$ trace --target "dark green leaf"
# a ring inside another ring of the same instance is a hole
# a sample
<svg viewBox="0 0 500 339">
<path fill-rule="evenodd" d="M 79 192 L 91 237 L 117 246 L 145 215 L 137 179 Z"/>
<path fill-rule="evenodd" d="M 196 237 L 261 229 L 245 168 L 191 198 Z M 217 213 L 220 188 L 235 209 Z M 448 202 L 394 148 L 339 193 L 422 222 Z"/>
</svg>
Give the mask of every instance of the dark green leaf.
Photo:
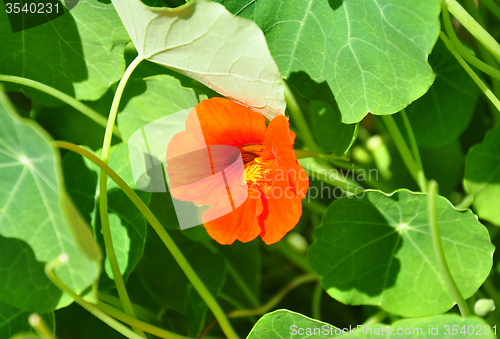
<svg viewBox="0 0 500 339">
<path fill-rule="evenodd" d="M 472 119 L 479 94 L 479 88 L 456 60 L 440 40 L 429 57 L 429 62 L 437 76 L 435 81 L 429 90 L 424 96 L 413 103 L 406 109 L 414 134 L 419 145 L 432 147 L 441 146 L 457 140 L 467 127 Z"/>
<path fill-rule="evenodd" d="M 81 100 L 95 100 L 104 94 L 110 85 L 120 79 L 124 70 L 123 49 L 128 40 L 126 32 L 112 4 L 96 0 L 81 0 L 76 7 L 69 12 L 45 24 L 13 34 L 5 11 L 0 11 L 0 73 L 19 76 L 38 81 L 64 92 Z M 26 87 L 22 91 L 36 101 L 46 105 L 56 105 L 61 102 L 48 95 Z"/>
<path fill-rule="evenodd" d="M 143 258 L 137 268 L 137 273 L 144 286 L 163 309 L 172 310 L 185 316 L 182 320 L 189 336 L 197 336 L 203 328 L 204 320 L 207 310 L 207 306 L 190 283 L 177 263 L 157 236 L 150 232 L 147 239 L 147 244 Z M 184 231 L 169 231 L 170 235 L 181 250 L 200 278 L 214 296 L 218 295 L 224 283 L 226 276 L 225 259 L 219 254 L 212 253 L 200 243 L 191 241 L 185 238 L 179 233 Z"/>
<path fill-rule="evenodd" d="M 146 222 L 144 217 L 130 200 L 108 176 L 108 198 L 109 220 L 115 251 L 122 274 L 126 280 L 128 276 L 134 269 L 143 253 L 146 235 Z M 67 190 L 88 222 L 92 224 L 96 237 L 104 249 L 104 243 L 101 232 L 100 214 L 97 206 L 98 204 L 97 183 L 98 167 L 89 161 L 83 161 L 79 155 L 71 153 L 66 155 L 63 161 L 63 165 Z M 128 155 L 128 148 L 126 144 L 122 143 L 111 147 L 109 162 L 109 166 L 118 173 L 126 183 L 134 188 L 134 182 L 131 171 L 131 167 Z M 113 277 L 107 256 L 104 265 L 106 275 L 100 278 L 100 289 L 108 289 L 113 286 L 112 277 Z M 149 192 L 135 191 L 147 205 L 151 196 Z"/>
</svg>

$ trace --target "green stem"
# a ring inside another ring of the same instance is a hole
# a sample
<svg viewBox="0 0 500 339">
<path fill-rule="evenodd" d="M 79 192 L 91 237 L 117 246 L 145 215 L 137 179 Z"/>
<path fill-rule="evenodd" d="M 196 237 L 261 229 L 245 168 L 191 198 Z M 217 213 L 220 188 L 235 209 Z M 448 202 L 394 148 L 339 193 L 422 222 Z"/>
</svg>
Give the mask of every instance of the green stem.
<svg viewBox="0 0 500 339">
<path fill-rule="evenodd" d="M 472 205 L 474 198 L 472 195 L 465 195 L 461 201 L 455 205 L 455 208 L 459 210 L 462 210 L 467 209 Z"/>
<path fill-rule="evenodd" d="M 34 313 L 30 315 L 28 320 L 30 325 L 42 339 L 55 339 L 54 335 L 52 333 L 39 314 L 35 313 Z"/>
<path fill-rule="evenodd" d="M 50 281 L 62 291 L 70 296 L 77 303 L 93 315 L 127 338 L 132 339 L 143 339 L 143 337 L 135 333 L 99 309 L 94 305 L 85 301 L 85 300 L 74 292 L 68 287 L 61 282 L 55 274 L 54 269 L 62 264 L 67 262 L 68 258 L 66 254 L 62 254 L 57 258 L 49 262 L 45 265 L 45 272 Z"/>
<path fill-rule="evenodd" d="M 445 44 L 448 49 L 454 56 L 461 65 L 473 80 L 496 108 L 500 113 L 500 102 L 494 94 L 472 69 L 459 54 L 455 49 L 453 45 L 443 32 L 441 32 L 440 37 Z"/>
<path fill-rule="evenodd" d="M 458 53 L 468 62 L 486 74 L 490 75 L 494 79 L 500 80 L 500 70 L 493 67 L 474 56 L 470 53 L 466 49 L 458 38 L 453 27 L 448 9 L 445 3 L 443 1 L 442 8 L 443 18 L 445 30 L 449 38 L 453 44 Z"/>
<path fill-rule="evenodd" d="M 419 151 L 415 136 L 412 129 L 410 122 L 406 113 L 405 108 L 401 112 L 402 117 L 407 133 L 413 153 L 413 157 L 417 166 L 418 183 L 421 190 L 425 193 L 427 188 L 427 179 L 426 179 Z"/>
<path fill-rule="evenodd" d="M 139 305 L 132 303 L 132 305 L 137 316 L 144 321 L 153 322 L 157 320 L 156 315 L 147 309 Z M 103 302 L 111 305 L 118 308 L 122 308 L 122 304 L 119 298 L 116 297 L 103 292 L 98 292 L 99 300 Z"/>
<path fill-rule="evenodd" d="M 365 325 L 380 323 L 388 316 L 387 312 L 386 312 L 382 310 L 377 312 L 368 318 L 363 324 L 363 325 L 367 326 Z"/>
<path fill-rule="evenodd" d="M 168 331 L 152 325 L 141 321 L 126 314 L 120 311 L 109 305 L 102 303 L 100 303 L 95 306 L 103 312 L 129 325 L 156 336 L 160 338 L 169 339 L 187 339 L 187 337 L 173 333 Z"/>
<path fill-rule="evenodd" d="M 318 282 L 315 288 L 314 293 L 312 297 L 312 318 L 317 320 L 321 320 L 321 301 L 323 293 L 323 288 L 320 280 Z"/>
<path fill-rule="evenodd" d="M 300 276 L 293 280 L 288 284 L 281 290 L 272 298 L 265 304 L 259 307 L 254 309 L 242 310 L 237 310 L 229 313 L 228 317 L 232 318 L 241 317 L 246 317 L 265 314 L 274 308 L 290 291 L 299 286 L 306 283 L 318 280 L 318 276 L 314 274 L 310 274 L 306 275 Z"/>
<path fill-rule="evenodd" d="M 230 339 L 239 338 L 232 328 L 225 314 L 209 291 L 193 269 L 180 250 L 154 215 L 144 203 L 124 180 L 105 163 L 100 159 L 90 152 L 74 144 L 59 141 L 55 143 L 57 147 L 67 149 L 75 152 L 83 156 L 94 163 L 110 177 L 123 191 L 145 217 L 151 226 L 156 232 L 194 287 L 208 306 L 218 321 L 226 336 Z"/>
<path fill-rule="evenodd" d="M 285 97 L 291 117 L 294 121 L 300 132 L 300 137 L 304 142 L 311 152 L 321 153 L 320 149 L 316 143 L 312 134 L 309 128 L 306 120 L 303 115 L 302 111 L 293 93 L 286 82 L 283 79 L 282 82 L 284 89 Z"/>
<path fill-rule="evenodd" d="M 383 115 L 382 118 L 384 121 L 404 162 L 407 168 L 414 179 L 422 192 L 426 192 L 426 187 L 421 186 L 423 181 L 420 178 L 418 165 L 413 158 L 412 154 L 396 123 L 391 115 Z"/>
<path fill-rule="evenodd" d="M 437 202 L 438 196 L 438 184 L 433 180 L 429 181 L 428 198 L 428 217 L 434 250 L 439 267 L 445 281 L 460 310 L 463 317 L 467 317 L 472 316 L 465 300 L 454 280 L 448 265 L 441 238 L 439 227 Z"/>
<path fill-rule="evenodd" d="M 95 122 L 102 127 L 106 127 L 107 123 L 107 119 L 100 114 L 71 96 L 54 88 L 39 82 L 33 80 L 15 76 L 7 75 L 0 75 L 0 81 L 14 83 L 30 87 L 38 90 L 48 94 L 58 99 L 79 111 Z M 116 128 L 113 134 L 117 137 L 121 139 L 121 135 L 118 129 Z"/>
<path fill-rule="evenodd" d="M 109 221 L 107 195 L 107 174 L 101 169 L 99 181 L 99 203 L 101 222 L 101 226 L 105 248 L 112 272 L 115 285 L 125 313 L 135 318 L 135 314 L 133 309 L 123 280 L 114 248 Z M 112 134 L 120 101 L 126 84 L 133 71 L 142 60 L 142 57 L 138 56 L 127 68 L 117 87 L 113 100 L 110 111 L 104 138 L 102 152 L 102 160 L 106 165 L 108 162 L 111 144 Z M 134 329 L 139 334 L 145 337 L 142 331 Z"/>
<path fill-rule="evenodd" d="M 489 50 L 498 61 L 500 61 L 500 45 L 472 16 L 455 0 L 443 0 L 446 4 L 451 14 L 473 35 L 483 46 Z"/>
</svg>

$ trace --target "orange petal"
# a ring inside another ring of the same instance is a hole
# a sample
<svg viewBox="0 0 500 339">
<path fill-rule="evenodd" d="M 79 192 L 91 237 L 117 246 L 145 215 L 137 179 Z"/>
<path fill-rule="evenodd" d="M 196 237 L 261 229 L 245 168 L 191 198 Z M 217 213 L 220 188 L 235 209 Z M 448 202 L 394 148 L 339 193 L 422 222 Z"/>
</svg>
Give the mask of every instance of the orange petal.
<svg viewBox="0 0 500 339">
<path fill-rule="evenodd" d="M 262 231 L 260 235 L 264 242 L 268 245 L 275 243 L 282 239 L 286 233 L 293 229 L 300 219 L 302 212 L 302 204 L 301 200 L 296 194 L 294 187 L 291 185 L 290 178 L 287 172 L 277 171 L 277 166 L 272 169 L 274 174 L 273 183 L 273 187 L 267 192 L 263 198 L 263 211 L 259 218 L 260 224 Z"/>
<path fill-rule="evenodd" d="M 214 220 L 208 222 L 204 222 L 204 226 L 210 236 L 220 244 L 232 244 L 236 239 L 246 243 L 256 238 L 261 232 L 259 225 L 258 217 L 263 211 L 261 196 L 260 192 L 252 190 L 248 192 L 248 199 L 240 206 L 232 212 Z M 204 212 L 202 216 L 202 220 L 213 219 L 213 215 L 219 212 L 217 206 Z"/>
<path fill-rule="evenodd" d="M 226 145 L 239 146 L 256 143 L 262 143 L 266 130 L 265 118 L 260 114 L 244 106 L 230 100 L 222 98 L 213 98 L 203 101 L 195 107 L 204 137 L 207 145 Z"/>
<path fill-rule="evenodd" d="M 303 168 L 298 164 L 293 147 L 295 138 L 295 133 L 289 129 L 289 123 L 285 116 L 275 116 L 269 124 L 266 134 L 264 143 L 269 151 L 273 154 L 276 160 L 277 166 L 281 168 L 285 167 L 289 171 L 290 179 L 295 189 L 297 196 L 302 199 L 306 196 L 307 191 L 309 184 L 309 180 L 307 174 Z"/>
</svg>

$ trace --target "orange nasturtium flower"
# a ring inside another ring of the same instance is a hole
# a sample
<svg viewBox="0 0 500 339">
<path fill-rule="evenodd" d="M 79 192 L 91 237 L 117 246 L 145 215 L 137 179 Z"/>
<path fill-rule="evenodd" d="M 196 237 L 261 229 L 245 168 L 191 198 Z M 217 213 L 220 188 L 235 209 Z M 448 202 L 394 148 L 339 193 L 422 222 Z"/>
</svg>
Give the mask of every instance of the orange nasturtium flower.
<svg viewBox="0 0 500 339">
<path fill-rule="evenodd" d="M 167 172 L 169 176 L 172 196 L 176 199 L 194 202 L 197 206 L 204 205 L 213 206 L 202 213 L 201 220 L 208 233 L 213 239 L 222 244 L 231 244 L 236 240 L 247 243 L 260 235 L 266 244 L 272 244 L 278 241 L 297 224 L 302 213 L 302 200 L 306 195 L 309 183 L 307 174 L 298 163 L 293 149 L 295 134 L 289 128 L 289 124 L 285 116 L 275 116 L 267 126 L 264 116 L 228 99 L 213 98 L 203 101 L 190 111 L 186 121 L 186 129 L 173 137 L 167 146 Z M 212 182 L 200 180 L 229 166 L 237 158 L 241 159 L 238 172 L 238 163 L 228 170 L 221 188 Z M 209 172 L 199 168 L 201 163 L 209 163 Z M 232 146 L 224 150 L 220 145 Z M 233 186 L 229 191 L 228 182 Z M 221 213 L 223 209 L 230 212 Z"/>
</svg>

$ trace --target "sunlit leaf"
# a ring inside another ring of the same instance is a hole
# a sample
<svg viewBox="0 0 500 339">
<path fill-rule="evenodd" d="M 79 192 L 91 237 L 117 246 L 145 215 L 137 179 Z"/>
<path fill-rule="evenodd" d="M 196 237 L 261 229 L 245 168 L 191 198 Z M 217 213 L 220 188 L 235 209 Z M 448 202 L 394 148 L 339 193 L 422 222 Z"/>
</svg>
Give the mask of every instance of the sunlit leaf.
<svg viewBox="0 0 500 339">
<path fill-rule="evenodd" d="M 148 7 L 138 0 L 115 0 L 113 3 L 140 55 L 144 58 L 162 65 L 195 79 L 225 96 L 241 102 L 261 112 L 270 119 L 275 115 L 283 114 L 285 107 L 283 88 L 280 82 L 281 76 L 275 63 L 269 52 L 263 32 L 252 21 L 233 16 L 222 6 L 214 2 L 194 1 L 174 9 Z"/>
<path fill-rule="evenodd" d="M 289 1 L 263 0 L 256 1 L 217 0 L 226 6 L 231 12 L 255 21 L 264 31 L 271 52 L 283 76 L 288 78 L 295 72 L 306 73 L 316 83 L 327 82 L 337 100 L 344 123 L 358 122 L 369 112 L 376 114 L 391 114 L 400 110 L 425 93 L 433 82 L 434 75 L 427 61 L 427 57 L 437 39 L 440 29 L 438 17 L 441 4 L 440 0 L 428 0 L 415 2 L 402 0 L 362 0 L 358 1 L 326 0 L 295 0 Z M 291 83 L 301 91 L 303 82 Z"/>
<path fill-rule="evenodd" d="M 0 177 L 0 247 L 4 253 L 0 256 L 0 274 L 3 278 L 0 287 L 0 300 L 12 306 L 30 311 L 45 312 L 70 304 L 71 299 L 54 286 L 44 273 L 45 263 L 56 258 L 62 253 L 66 253 L 69 257 L 68 263 L 55 270 L 62 282 L 77 293 L 83 292 L 94 280 L 98 272 L 98 263 L 85 255 L 73 238 L 74 234 L 66 224 L 69 220 L 65 219 L 60 202 L 65 197 L 58 153 L 51 144 L 50 137 L 37 125 L 29 121 L 22 121 L 10 114 L 0 104 L 0 166 L 2 173 Z"/>
<path fill-rule="evenodd" d="M 312 267 L 322 278 L 322 283 L 329 295 L 345 304 L 354 305 L 378 305 L 386 311 L 406 317 L 417 317 L 440 314 L 450 309 L 456 303 L 443 278 L 433 249 L 427 214 L 427 195 L 401 190 L 388 196 L 378 191 L 367 191 L 363 198 L 343 198 L 333 202 L 323 218 L 321 226 L 315 231 L 316 243 L 310 247 L 309 258 Z M 485 280 L 491 270 L 493 248 L 486 228 L 479 223 L 476 216 L 470 211 L 458 211 L 444 198 L 438 197 L 439 224 L 443 245 L 451 272 L 462 294 L 467 298 L 474 294 Z"/>
<path fill-rule="evenodd" d="M 124 103 L 118 116 L 118 123 L 124 140 L 128 140 L 132 134 L 149 123 L 173 113 L 192 108 L 196 105 L 207 96 L 199 95 L 192 89 L 182 87 L 179 80 L 169 75 L 158 75 L 142 79 L 135 79 L 129 82 L 124 94 Z"/>
<path fill-rule="evenodd" d="M 500 128 L 496 128 L 488 133 L 484 141 L 480 144 L 472 147 L 467 157 L 464 184 L 465 190 L 474 197 L 473 207 L 480 218 L 487 220 L 500 227 Z"/>
<path fill-rule="evenodd" d="M 278 337 L 284 339 L 304 339 L 312 338 L 316 339 L 337 338 L 387 338 L 444 338 L 455 338 L 459 336 L 463 338 L 475 338 L 479 335 L 491 339 L 496 338 L 493 328 L 482 319 L 478 317 L 463 318 L 457 314 L 448 314 L 422 318 L 406 319 L 395 321 L 391 326 L 380 324 L 359 325 L 342 328 L 337 328 L 328 324 L 288 310 L 278 310 L 265 315 L 257 322 L 247 338 L 252 339 L 273 339 Z"/>
</svg>

